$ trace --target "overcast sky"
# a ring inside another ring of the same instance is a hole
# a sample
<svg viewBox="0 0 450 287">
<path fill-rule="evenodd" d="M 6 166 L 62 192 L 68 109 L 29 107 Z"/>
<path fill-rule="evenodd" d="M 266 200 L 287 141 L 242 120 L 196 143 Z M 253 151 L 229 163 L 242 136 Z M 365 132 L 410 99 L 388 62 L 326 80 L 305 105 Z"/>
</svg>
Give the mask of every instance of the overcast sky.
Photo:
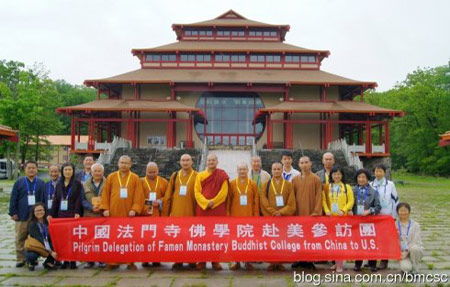
<svg viewBox="0 0 450 287">
<path fill-rule="evenodd" d="M 50 78 L 63 79 L 74 84 L 82 84 L 84 80 L 112 76 L 139 68 L 139 61 L 130 52 L 131 48 L 153 47 L 177 41 L 171 27 L 172 23 L 189 23 L 212 19 L 231 9 L 250 19 L 273 24 L 289 24 L 291 29 L 286 36 L 286 43 L 313 49 L 328 49 L 332 54 L 322 62 L 322 70 L 358 80 L 375 81 L 379 84 L 379 91 L 390 89 L 397 81 L 403 80 L 408 73 L 419 67 L 431 67 L 447 64 L 450 58 L 450 1 L 382 0 L 327 1 L 323 0 L 305 1 L 262 0 L 248 1 L 239 0 L 217 1 L 149 1 L 98 1 L 94 0 L 82 1 L 42 0 L 38 1 L 0 0 L 0 59 L 20 61 L 30 65 L 36 62 L 44 64 L 50 72 Z"/>
</svg>

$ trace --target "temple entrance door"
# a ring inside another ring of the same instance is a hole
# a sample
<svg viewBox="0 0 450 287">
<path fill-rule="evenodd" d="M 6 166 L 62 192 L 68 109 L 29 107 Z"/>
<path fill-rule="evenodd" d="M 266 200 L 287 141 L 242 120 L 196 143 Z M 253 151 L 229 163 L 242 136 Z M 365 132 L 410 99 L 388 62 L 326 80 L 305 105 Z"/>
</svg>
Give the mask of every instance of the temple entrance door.
<svg viewBox="0 0 450 287">
<path fill-rule="evenodd" d="M 201 108 L 205 114 L 208 121 L 206 125 L 200 122 L 195 122 L 195 128 L 202 142 L 206 135 L 208 145 L 227 145 L 235 146 L 250 145 L 260 137 L 264 130 L 264 124 L 260 123 L 253 125 L 254 116 L 257 110 L 264 107 L 261 99 L 258 94 L 246 92 L 242 93 L 228 92 L 207 92 L 202 94 L 197 103 L 197 107 Z"/>
</svg>

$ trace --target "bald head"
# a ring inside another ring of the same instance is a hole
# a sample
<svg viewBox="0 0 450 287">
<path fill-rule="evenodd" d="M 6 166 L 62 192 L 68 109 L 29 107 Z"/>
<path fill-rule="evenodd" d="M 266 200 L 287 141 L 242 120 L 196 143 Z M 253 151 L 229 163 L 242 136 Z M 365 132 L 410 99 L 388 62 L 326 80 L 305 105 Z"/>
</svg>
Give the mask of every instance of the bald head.
<svg viewBox="0 0 450 287">
<path fill-rule="evenodd" d="M 248 177 L 248 173 L 249 169 L 247 163 L 242 162 L 237 165 L 237 169 L 238 177 L 242 179 L 246 178 Z"/>
<path fill-rule="evenodd" d="M 299 167 L 303 175 L 304 174 L 309 174 L 311 171 L 312 163 L 309 157 L 307 156 L 302 156 L 299 160 Z"/>
<path fill-rule="evenodd" d="M 282 173 L 283 169 L 283 165 L 279 162 L 274 162 L 272 165 L 272 176 L 277 179 L 281 178 Z"/>
<path fill-rule="evenodd" d="M 216 154 L 210 153 L 207 157 L 207 169 L 210 171 L 212 171 L 216 169 L 218 164 L 218 159 Z"/>
<path fill-rule="evenodd" d="M 159 173 L 159 169 L 156 163 L 154 162 L 150 162 L 147 164 L 146 171 L 146 175 L 150 180 L 154 180 L 158 175 Z"/>
<path fill-rule="evenodd" d="M 147 169 L 149 167 L 158 167 L 156 163 L 157 162 L 150 161 L 152 162 L 148 162 L 147 167 L 146 165 Z"/>
<path fill-rule="evenodd" d="M 192 168 L 193 162 L 192 157 L 188 154 L 183 154 L 180 158 L 180 159 L 179 163 L 182 169 L 186 171 Z"/>
<path fill-rule="evenodd" d="M 130 171 L 132 165 L 132 161 L 130 157 L 127 155 L 122 155 L 119 159 L 118 164 L 119 170 L 124 173 L 126 173 Z"/>
</svg>

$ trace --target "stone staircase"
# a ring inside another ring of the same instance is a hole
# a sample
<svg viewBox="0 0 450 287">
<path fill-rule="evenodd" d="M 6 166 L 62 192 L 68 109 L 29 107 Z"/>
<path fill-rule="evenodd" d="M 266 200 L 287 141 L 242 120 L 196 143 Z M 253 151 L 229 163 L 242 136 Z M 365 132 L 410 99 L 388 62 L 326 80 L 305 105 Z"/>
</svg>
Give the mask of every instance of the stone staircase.
<svg viewBox="0 0 450 287">
<path fill-rule="evenodd" d="M 250 169 L 251 157 L 251 150 L 242 149 L 240 150 L 234 150 L 230 149 L 228 150 L 213 150 L 209 152 L 216 154 L 218 158 L 219 164 L 218 162 L 218 167 L 226 171 L 230 178 L 233 179 L 237 177 L 237 165 L 240 163 L 247 163 Z"/>
</svg>

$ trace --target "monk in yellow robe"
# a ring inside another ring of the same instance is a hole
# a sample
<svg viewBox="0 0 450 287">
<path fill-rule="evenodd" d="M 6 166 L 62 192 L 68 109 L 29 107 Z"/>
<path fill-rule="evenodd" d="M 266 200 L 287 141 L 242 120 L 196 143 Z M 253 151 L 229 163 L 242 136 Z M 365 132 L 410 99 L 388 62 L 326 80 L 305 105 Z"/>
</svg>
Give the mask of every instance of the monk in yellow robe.
<svg viewBox="0 0 450 287">
<path fill-rule="evenodd" d="M 197 204 L 196 211 L 196 216 L 227 216 L 227 207 L 226 203 L 228 192 L 229 178 L 224 170 L 217 168 L 218 162 L 218 157 L 214 154 L 209 154 L 207 157 L 207 169 L 199 173 L 196 178 L 194 190 L 195 190 L 195 196 Z M 222 266 L 217 262 L 212 262 L 212 266 L 214 270 L 222 270 Z M 206 268 L 206 262 L 197 263 L 197 270 L 203 270 Z"/>
<path fill-rule="evenodd" d="M 124 155 L 119 158 L 118 166 L 119 170 L 110 174 L 107 178 L 101 196 L 101 200 L 100 209 L 103 210 L 103 216 L 108 217 L 133 217 L 137 215 L 142 211 L 144 200 L 141 181 L 140 183 L 139 178 L 135 173 L 131 172 L 132 161 L 130 157 L 126 155 Z M 116 264 L 108 264 L 106 268 L 109 270 L 115 269 L 120 266 Z M 131 262 L 127 267 L 130 270 L 137 270 L 137 267 Z"/>
<path fill-rule="evenodd" d="M 141 183 L 143 192 L 144 202 L 143 208 L 141 212 L 141 216 L 146 216 L 157 217 L 161 216 L 162 212 L 163 204 L 163 200 L 168 183 L 166 179 L 160 176 L 159 175 L 159 168 L 155 162 L 149 162 L 146 167 L 146 176 L 141 178 Z M 152 265 L 154 267 L 158 267 L 162 264 L 159 262 L 153 262 Z M 145 262 L 141 264 L 144 267 L 150 267 L 150 262 Z"/>
<path fill-rule="evenodd" d="M 188 154 L 183 154 L 180 158 L 179 162 L 181 169 L 173 173 L 170 178 L 169 182 L 163 201 L 163 216 L 184 217 L 190 217 L 195 216 L 195 209 L 196 203 L 194 191 L 195 181 L 197 173 L 192 167 L 193 163 L 192 157 Z M 183 268 L 183 262 L 178 262 L 173 264 L 172 269 L 177 270 Z M 189 266 L 191 269 L 196 267 L 196 263 L 190 263 Z"/>
<path fill-rule="evenodd" d="M 228 214 L 231 216 L 259 216 L 259 195 L 258 188 L 255 182 L 248 177 L 249 169 L 247 164 L 243 163 L 238 165 L 237 169 L 238 177 L 230 182 L 230 187 L 227 200 L 228 208 Z M 240 269 L 240 264 L 241 263 L 237 262 L 230 267 L 231 270 L 236 270 Z M 248 270 L 254 270 L 253 266 L 250 262 L 246 262 L 244 267 Z"/>
<path fill-rule="evenodd" d="M 266 183 L 260 195 L 261 210 L 264 216 L 291 216 L 295 214 L 296 210 L 296 203 L 292 185 L 289 181 L 283 179 L 282 175 L 283 169 L 283 165 L 278 162 L 272 163 L 272 179 Z M 275 271 L 277 270 L 284 271 L 285 269 L 283 265 L 279 263 L 271 263 L 268 267 L 267 271 Z"/>
</svg>

